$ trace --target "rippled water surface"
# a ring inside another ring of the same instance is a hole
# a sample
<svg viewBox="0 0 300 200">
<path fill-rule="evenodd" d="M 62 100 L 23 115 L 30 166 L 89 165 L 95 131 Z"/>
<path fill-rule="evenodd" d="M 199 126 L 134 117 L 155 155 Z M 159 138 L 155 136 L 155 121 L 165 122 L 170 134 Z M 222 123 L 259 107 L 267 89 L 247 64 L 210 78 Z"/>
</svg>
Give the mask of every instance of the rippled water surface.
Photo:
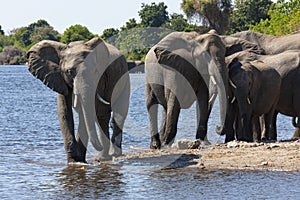
<svg viewBox="0 0 300 200">
<path fill-rule="evenodd" d="M 163 156 L 160 160 L 142 159 L 113 162 L 98 164 L 92 161 L 96 153 L 90 146 L 87 153 L 89 165 L 67 166 L 63 144 L 56 112 L 56 94 L 28 73 L 26 66 L 0 66 L 0 132 L 1 136 L 0 145 L 0 199 L 30 199 L 34 197 L 38 199 L 133 199 L 153 199 L 157 198 L 166 199 L 281 199 L 298 199 L 300 194 L 300 173 L 292 172 L 235 171 L 220 170 L 216 171 L 209 171 L 198 169 L 164 169 L 173 158 Z M 133 74 L 131 78 L 132 90 L 129 114 L 124 129 L 124 152 L 134 152 L 136 148 L 147 148 L 149 144 L 149 128 L 144 97 L 144 74 Z M 195 116 L 195 106 L 187 110 L 182 110 L 176 139 L 183 138 L 194 139 L 196 127 Z M 279 116 L 279 139 L 288 139 L 292 134 L 291 118 Z M 218 111 L 214 108 L 209 123 L 209 130 L 208 139 L 214 143 L 225 139 L 214 134 L 214 128 L 218 121 Z"/>
</svg>

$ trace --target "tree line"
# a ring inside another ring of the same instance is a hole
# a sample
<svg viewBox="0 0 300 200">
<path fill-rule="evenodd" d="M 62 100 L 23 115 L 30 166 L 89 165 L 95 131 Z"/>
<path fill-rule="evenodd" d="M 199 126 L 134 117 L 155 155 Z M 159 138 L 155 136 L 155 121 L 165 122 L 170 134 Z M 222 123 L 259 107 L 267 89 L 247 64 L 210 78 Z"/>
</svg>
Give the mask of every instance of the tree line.
<svg viewBox="0 0 300 200">
<path fill-rule="evenodd" d="M 90 32 L 87 27 L 79 24 L 73 25 L 67 28 L 62 34 L 55 30 L 46 20 L 42 19 L 29 25 L 12 30 L 6 35 L 0 26 L 0 64 L 18 64 L 26 62 L 25 53 L 29 48 L 38 42 L 45 39 L 59 41 L 66 44 L 73 41 L 84 40 L 88 40 L 96 36 L 98 36 L 117 47 L 123 52 L 127 59 L 134 60 L 143 60 L 145 55 L 151 47 L 166 35 L 172 31 L 196 31 L 201 33 L 213 28 L 220 34 L 229 34 L 249 29 L 263 33 L 275 35 L 283 35 L 291 33 L 300 29 L 300 0 L 278 0 L 275 4 L 270 0 L 235 0 L 234 5 L 232 0 L 182 0 L 181 8 L 185 15 L 176 13 L 168 14 L 167 7 L 163 2 L 159 3 L 143 4 L 138 12 L 140 19 L 140 24 L 133 18 L 128 20 L 122 27 L 106 29 L 99 35 Z"/>
</svg>

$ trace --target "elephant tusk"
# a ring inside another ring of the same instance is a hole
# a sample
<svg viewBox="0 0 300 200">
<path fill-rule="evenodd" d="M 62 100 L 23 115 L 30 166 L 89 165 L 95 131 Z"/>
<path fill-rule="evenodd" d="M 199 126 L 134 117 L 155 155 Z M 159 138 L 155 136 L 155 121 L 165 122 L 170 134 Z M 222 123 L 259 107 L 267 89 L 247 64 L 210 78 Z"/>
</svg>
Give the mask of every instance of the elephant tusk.
<svg viewBox="0 0 300 200">
<path fill-rule="evenodd" d="M 217 84 L 213 75 L 211 78 L 212 83 L 215 85 Z"/>
<path fill-rule="evenodd" d="M 209 104 L 211 104 L 215 98 L 216 94 L 214 93 L 209 100 Z"/>
<path fill-rule="evenodd" d="M 251 102 L 248 96 L 247 100 L 248 104 L 251 104 Z"/>
<path fill-rule="evenodd" d="M 76 108 L 77 107 L 78 97 L 77 95 L 74 96 L 73 107 Z"/>
<path fill-rule="evenodd" d="M 232 105 L 236 99 L 236 97 L 234 96 L 231 102 Z"/>
<path fill-rule="evenodd" d="M 111 105 L 109 104 L 111 103 L 105 100 L 98 94 L 97 95 L 98 100 L 101 100 L 99 101 L 107 105 Z"/>
<path fill-rule="evenodd" d="M 231 86 L 235 89 L 237 88 L 235 84 L 229 79 L 229 82 Z"/>
</svg>

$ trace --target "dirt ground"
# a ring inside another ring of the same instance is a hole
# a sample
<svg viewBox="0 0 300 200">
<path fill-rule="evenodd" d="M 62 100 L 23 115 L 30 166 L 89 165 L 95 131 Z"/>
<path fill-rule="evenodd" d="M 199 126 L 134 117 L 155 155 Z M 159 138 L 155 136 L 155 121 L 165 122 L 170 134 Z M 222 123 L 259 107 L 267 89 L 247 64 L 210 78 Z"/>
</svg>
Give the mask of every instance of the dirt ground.
<svg viewBox="0 0 300 200">
<path fill-rule="evenodd" d="M 141 150 L 137 153 L 129 154 L 123 156 L 119 159 L 147 161 L 155 164 L 164 163 L 163 168 L 184 168 L 188 167 L 210 170 L 224 169 L 243 170 L 261 170 L 284 171 L 300 171 L 300 140 L 294 141 L 287 141 L 268 143 L 250 143 L 233 141 L 226 144 L 222 143 L 218 143 L 213 145 L 200 146 L 194 150 L 189 148 L 195 148 L 195 141 L 189 141 L 185 140 L 183 141 L 177 141 L 177 143 L 170 148 L 161 150 L 142 150 L 137 148 L 136 150 Z"/>
</svg>

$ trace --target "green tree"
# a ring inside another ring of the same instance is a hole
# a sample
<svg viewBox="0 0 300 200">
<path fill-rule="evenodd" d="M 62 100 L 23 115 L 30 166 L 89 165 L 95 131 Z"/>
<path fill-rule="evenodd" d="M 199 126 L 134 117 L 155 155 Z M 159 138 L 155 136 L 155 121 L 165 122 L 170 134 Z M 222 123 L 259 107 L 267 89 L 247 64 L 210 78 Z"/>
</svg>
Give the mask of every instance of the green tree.
<svg viewBox="0 0 300 200">
<path fill-rule="evenodd" d="M 108 42 L 112 42 L 113 38 L 117 36 L 116 35 L 120 32 L 119 31 L 118 29 L 111 28 L 107 28 L 109 29 L 105 29 L 100 37 L 106 41 Z"/>
<path fill-rule="evenodd" d="M 181 7 L 187 17 L 191 22 L 194 21 L 203 25 L 211 29 L 215 29 L 219 34 L 225 33 L 228 29 L 229 22 L 229 18 L 231 11 L 232 7 L 231 0 L 183 0 L 182 4 L 181 2 Z"/>
<path fill-rule="evenodd" d="M 49 25 L 47 21 L 41 19 L 36 22 L 31 24 L 28 26 L 19 28 L 13 31 L 14 33 L 13 35 L 15 43 L 13 44 L 16 46 L 23 49 L 28 49 L 33 45 L 38 42 L 42 40 L 48 39 L 51 40 L 59 41 L 60 35 L 57 31 L 54 30 L 52 26 Z"/>
<path fill-rule="evenodd" d="M 126 22 L 125 26 L 121 27 L 121 31 L 127 30 L 138 27 L 138 25 L 135 19 L 133 17 L 131 20 L 130 18 L 128 22 Z"/>
<path fill-rule="evenodd" d="M 171 16 L 170 23 L 164 27 L 169 28 L 176 31 L 184 31 L 186 27 L 190 26 L 189 25 L 187 21 L 182 14 L 173 13 Z"/>
<path fill-rule="evenodd" d="M 148 5 L 143 3 L 140 11 L 138 12 L 141 19 L 141 26 L 144 27 L 159 27 L 164 24 L 166 24 L 169 20 L 169 18 L 167 10 L 166 11 L 167 7 L 163 2 L 156 4 L 155 3 L 151 3 L 151 5 Z"/>
<path fill-rule="evenodd" d="M 268 11 L 271 5 L 272 5 L 272 1 L 270 0 L 236 0 L 235 3 L 234 9 L 231 15 L 230 16 L 230 33 L 233 33 L 241 31 L 248 30 L 250 26 L 259 23 L 261 19 L 263 20 L 268 19 Z"/>
<path fill-rule="evenodd" d="M 250 26 L 250 29 L 256 31 L 267 34 L 276 35 L 285 35 L 291 33 L 300 29 L 300 1 L 298 0 L 292 0 L 286 1 L 282 0 L 278 0 L 277 3 L 273 4 L 270 9 L 268 13 L 270 17 L 269 19 L 261 20 L 258 24 L 254 26 Z"/>
<path fill-rule="evenodd" d="M 77 24 L 71 26 L 65 30 L 61 38 L 61 42 L 65 43 L 65 44 L 69 43 L 73 41 L 85 40 L 86 41 L 91 39 L 96 36 L 90 32 L 87 27 Z"/>
<path fill-rule="evenodd" d="M 12 37 L 13 36 L 0 35 L 0 52 L 2 52 L 3 48 L 7 46 L 11 46 L 14 45 L 14 41 Z"/>
</svg>

